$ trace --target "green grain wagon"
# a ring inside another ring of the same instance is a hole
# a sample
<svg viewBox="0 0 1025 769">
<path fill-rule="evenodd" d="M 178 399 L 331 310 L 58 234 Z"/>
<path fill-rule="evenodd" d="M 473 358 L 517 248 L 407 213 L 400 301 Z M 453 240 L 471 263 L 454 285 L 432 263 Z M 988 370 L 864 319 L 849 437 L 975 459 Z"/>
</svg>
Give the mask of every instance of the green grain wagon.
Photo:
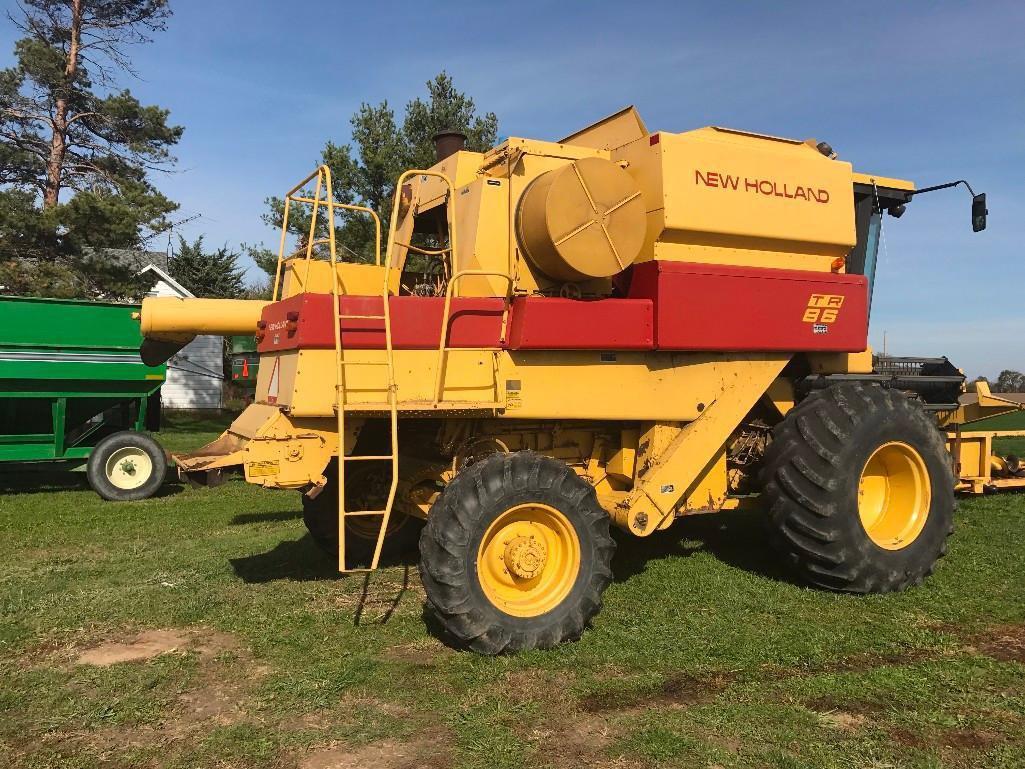
<svg viewBox="0 0 1025 769">
<path fill-rule="evenodd" d="M 166 366 L 148 367 L 142 361 L 138 352 L 142 340 L 138 323 L 132 316 L 139 306 L 99 302 L 13 297 L 0 297 L 0 470 L 5 463 L 48 462 L 67 467 L 85 463 L 90 486 L 102 497 L 112 500 L 133 500 L 149 497 L 162 485 L 167 465 L 166 455 L 158 443 L 142 430 L 159 428 L 159 389 L 165 378 Z"/>
</svg>

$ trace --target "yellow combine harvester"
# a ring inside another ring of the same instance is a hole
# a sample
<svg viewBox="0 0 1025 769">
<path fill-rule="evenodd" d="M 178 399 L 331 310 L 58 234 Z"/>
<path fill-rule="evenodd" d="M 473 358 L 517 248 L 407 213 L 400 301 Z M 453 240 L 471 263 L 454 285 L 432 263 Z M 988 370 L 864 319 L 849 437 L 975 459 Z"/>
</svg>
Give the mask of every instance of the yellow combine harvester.
<svg viewBox="0 0 1025 769">
<path fill-rule="evenodd" d="M 883 213 L 899 216 L 916 191 L 910 182 L 856 172 L 826 145 L 712 127 L 682 133 L 650 132 L 631 107 L 558 142 L 511 138 L 486 153 L 465 151 L 451 133 L 442 137 L 436 166 L 401 174 L 387 228 L 372 210 L 333 201 L 329 168 L 322 167 L 287 194 L 280 261 L 271 302 L 147 299 L 142 310 L 145 357 L 158 360 L 197 333 L 256 333 L 261 361 L 255 402 L 213 444 L 176 460 L 184 475 L 209 482 L 238 467 L 250 483 L 302 492 L 305 521 L 315 541 L 337 557 L 340 571 L 377 567 L 383 550 L 419 539 L 422 578 L 432 612 L 466 646 L 488 654 L 554 645 L 582 634 L 612 577 L 612 525 L 641 538 L 668 527 L 680 516 L 735 508 L 759 496 L 780 554 L 813 585 L 856 592 L 886 592 L 918 583 L 931 572 L 951 531 L 954 481 L 945 442 L 925 396 L 909 396 L 873 368 L 867 330 L 877 245 Z M 368 216 L 379 232 L 376 264 L 348 262 L 338 257 L 334 226 L 342 216 Z M 310 229 L 297 253 L 286 254 L 287 221 L 299 205 L 313 210 Z M 975 230 L 986 225 L 983 195 L 972 207 Z"/>
</svg>

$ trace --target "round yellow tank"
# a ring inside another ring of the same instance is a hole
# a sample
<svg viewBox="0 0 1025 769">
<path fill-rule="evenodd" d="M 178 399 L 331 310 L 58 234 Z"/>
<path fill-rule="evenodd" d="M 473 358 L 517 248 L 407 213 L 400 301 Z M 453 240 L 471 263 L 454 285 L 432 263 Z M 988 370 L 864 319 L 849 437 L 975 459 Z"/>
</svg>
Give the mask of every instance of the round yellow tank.
<svg viewBox="0 0 1025 769">
<path fill-rule="evenodd" d="M 520 243 L 533 263 L 550 278 L 565 281 L 581 281 L 615 275 L 634 262 L 643 244 L 646 227 L 645 205 L 638 186 L 628 173 L 612 161 L 594 157 L 580 159 L 541 175 L 531 183 L 521 198 L 517 213 L 517 229 Z"/>
</svg>

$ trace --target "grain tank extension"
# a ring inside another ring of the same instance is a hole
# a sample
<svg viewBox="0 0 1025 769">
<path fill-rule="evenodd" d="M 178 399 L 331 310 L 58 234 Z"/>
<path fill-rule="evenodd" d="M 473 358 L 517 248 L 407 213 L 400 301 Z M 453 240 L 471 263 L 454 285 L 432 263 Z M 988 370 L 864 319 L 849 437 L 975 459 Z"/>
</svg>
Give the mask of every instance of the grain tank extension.
<svg viewBox="0 0 1025 769">
<path fill-rule="evenodd" d="M 813 585 L 856 592 L 891 591 L 918 583 L 931 571 L 950 531 L 954 484 L 943 439 L 926 399 L 888 386 L 874 372 L 866 337 L 881 216 L 902 213 L 916 191 L 910 182 L 857 172 L 826 145 L 712 127 L 681 133 L 649 132 L 631 107 L 558 142 L 511 138 L 485 153 L 446 149 L 433 167 L 402 173 L 387 223 L 370 210 L 333 201 L 329 168 L 322 167 L 286 195 L 286 215 L 301 207 L 326 224 L 288 253 L 284 236 L 272 302 L 224 305 L 226 334 L 250 322 L 260 359 L 255 400 L 218 440 L 193 454 L 175 457 L 182 473 L 199 482 L 214 482 L 228 469 L 240 469 L 249 483 L 301 492 L 306 525 L 343 571 L 376 567 L 383 552 L 419 541 L 422 577 L 431 610 L 460 642 L 485 654 L 548 646 L 578 637 L 597 610 L 612 575 L 610 525 L 642 538 L 669 527 L 677 517 L 759 504 L 766 511 L 780 555 Z M 364 215 L 380 234 L 375 262 L 343 259 L 332 224 Z M 147 299 L 142 312 L 145 335 L 171 345 L 201 328 Z"/>
</svg>

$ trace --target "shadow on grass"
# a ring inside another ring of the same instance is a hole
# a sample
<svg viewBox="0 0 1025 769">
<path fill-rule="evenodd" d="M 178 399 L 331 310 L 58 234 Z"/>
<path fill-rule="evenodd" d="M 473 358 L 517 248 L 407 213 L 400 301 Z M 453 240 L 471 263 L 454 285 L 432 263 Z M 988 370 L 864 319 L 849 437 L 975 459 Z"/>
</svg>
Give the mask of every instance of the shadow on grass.
<svg viewBox="0 0 1025 769">
<path fill-rule="evenodd" d="M 23 466 L 15 472 L 6 467 L 0 474 L 0 494 L 42 494 L 75 491 L 91 491 L 86 474 L 80 471 L 64 471 L 57 469 L 27 468 Z M 168 480 L 151 497 L 160 498 L 176 495 L 184 489 L 179 482 Z"/>
<path fill-rule="evenodd" d="M 668 557 L 687 557 L 704 551 L 721 561 L 742 570 L 784 582 L 795 583 L 793 577 L 786 569 L 780 556 L 771 548 L 763 519 L 758 512 L 727 511 L 720 513 L 681 518 L 664 532 L 658 532 L 646 538 L 637 538 L 614 529 L 617 549 L 613 562 L 613 572 L 617 582 L 625 581 L 644 570 L 649 562 Z"/>
<path fill-rule="evenodd" d="M 320 549 L 308 533 L 296 540 L 282 542 L 266 552 L 238 558 L 230 559 L 234 573 L 246 583 L 263 583 L 280 580 L 302 581 L 321 580 L 335 580 L 359 575 L 346 575 L 338 572 L 336 559 Z M 416 551 L 399 555 L 382 555 L 378 568 L 401 566 L 407 570 L 417 563 L 418 556 Z"/>
<path fill-rule="evenodd" d="M 336 559 L 322 552 L 308 533 L 297 540 L 280 543 L 268 552 L 230 560 L 233 570 L 246 583 L 264 583 L 281 580 L 301 581 L 338 580 L 359 580 L 360 590 L 353 613 L 352 620 L 354 626 L 385 624 L 391 619 L 410 586 L 410 577 L 416 558 L 404 557 L 387 559 L 382 557 L 380 566 L 402 566 L 402 579 L 397 589 L 390 581 L 380 577 L 380 571 L 348 574 L 338 573 Z"/>
<path fill-rule="evenodd" d="M 12 467 L 6 468 L 0 474 L 0 492 L 16 494 L 47 493 L 69 491 L 90 490 L 85 472 L 62 471 L 53 469 L 29 468 L 22 466 L 16 469 Z"/>
<path fill-rule="evenodd" d="M 281 580 L 301 581 L 322 580 L 334 580 L 343 577 L 337 570 L 337 565 L 320 550 L 310 535 L 306 534 L 299 539 L 282 542 L 266 552 L 243 557 L 229 559 L 235 574 L 246 583 L 264 583 Z"/>
</svg>

